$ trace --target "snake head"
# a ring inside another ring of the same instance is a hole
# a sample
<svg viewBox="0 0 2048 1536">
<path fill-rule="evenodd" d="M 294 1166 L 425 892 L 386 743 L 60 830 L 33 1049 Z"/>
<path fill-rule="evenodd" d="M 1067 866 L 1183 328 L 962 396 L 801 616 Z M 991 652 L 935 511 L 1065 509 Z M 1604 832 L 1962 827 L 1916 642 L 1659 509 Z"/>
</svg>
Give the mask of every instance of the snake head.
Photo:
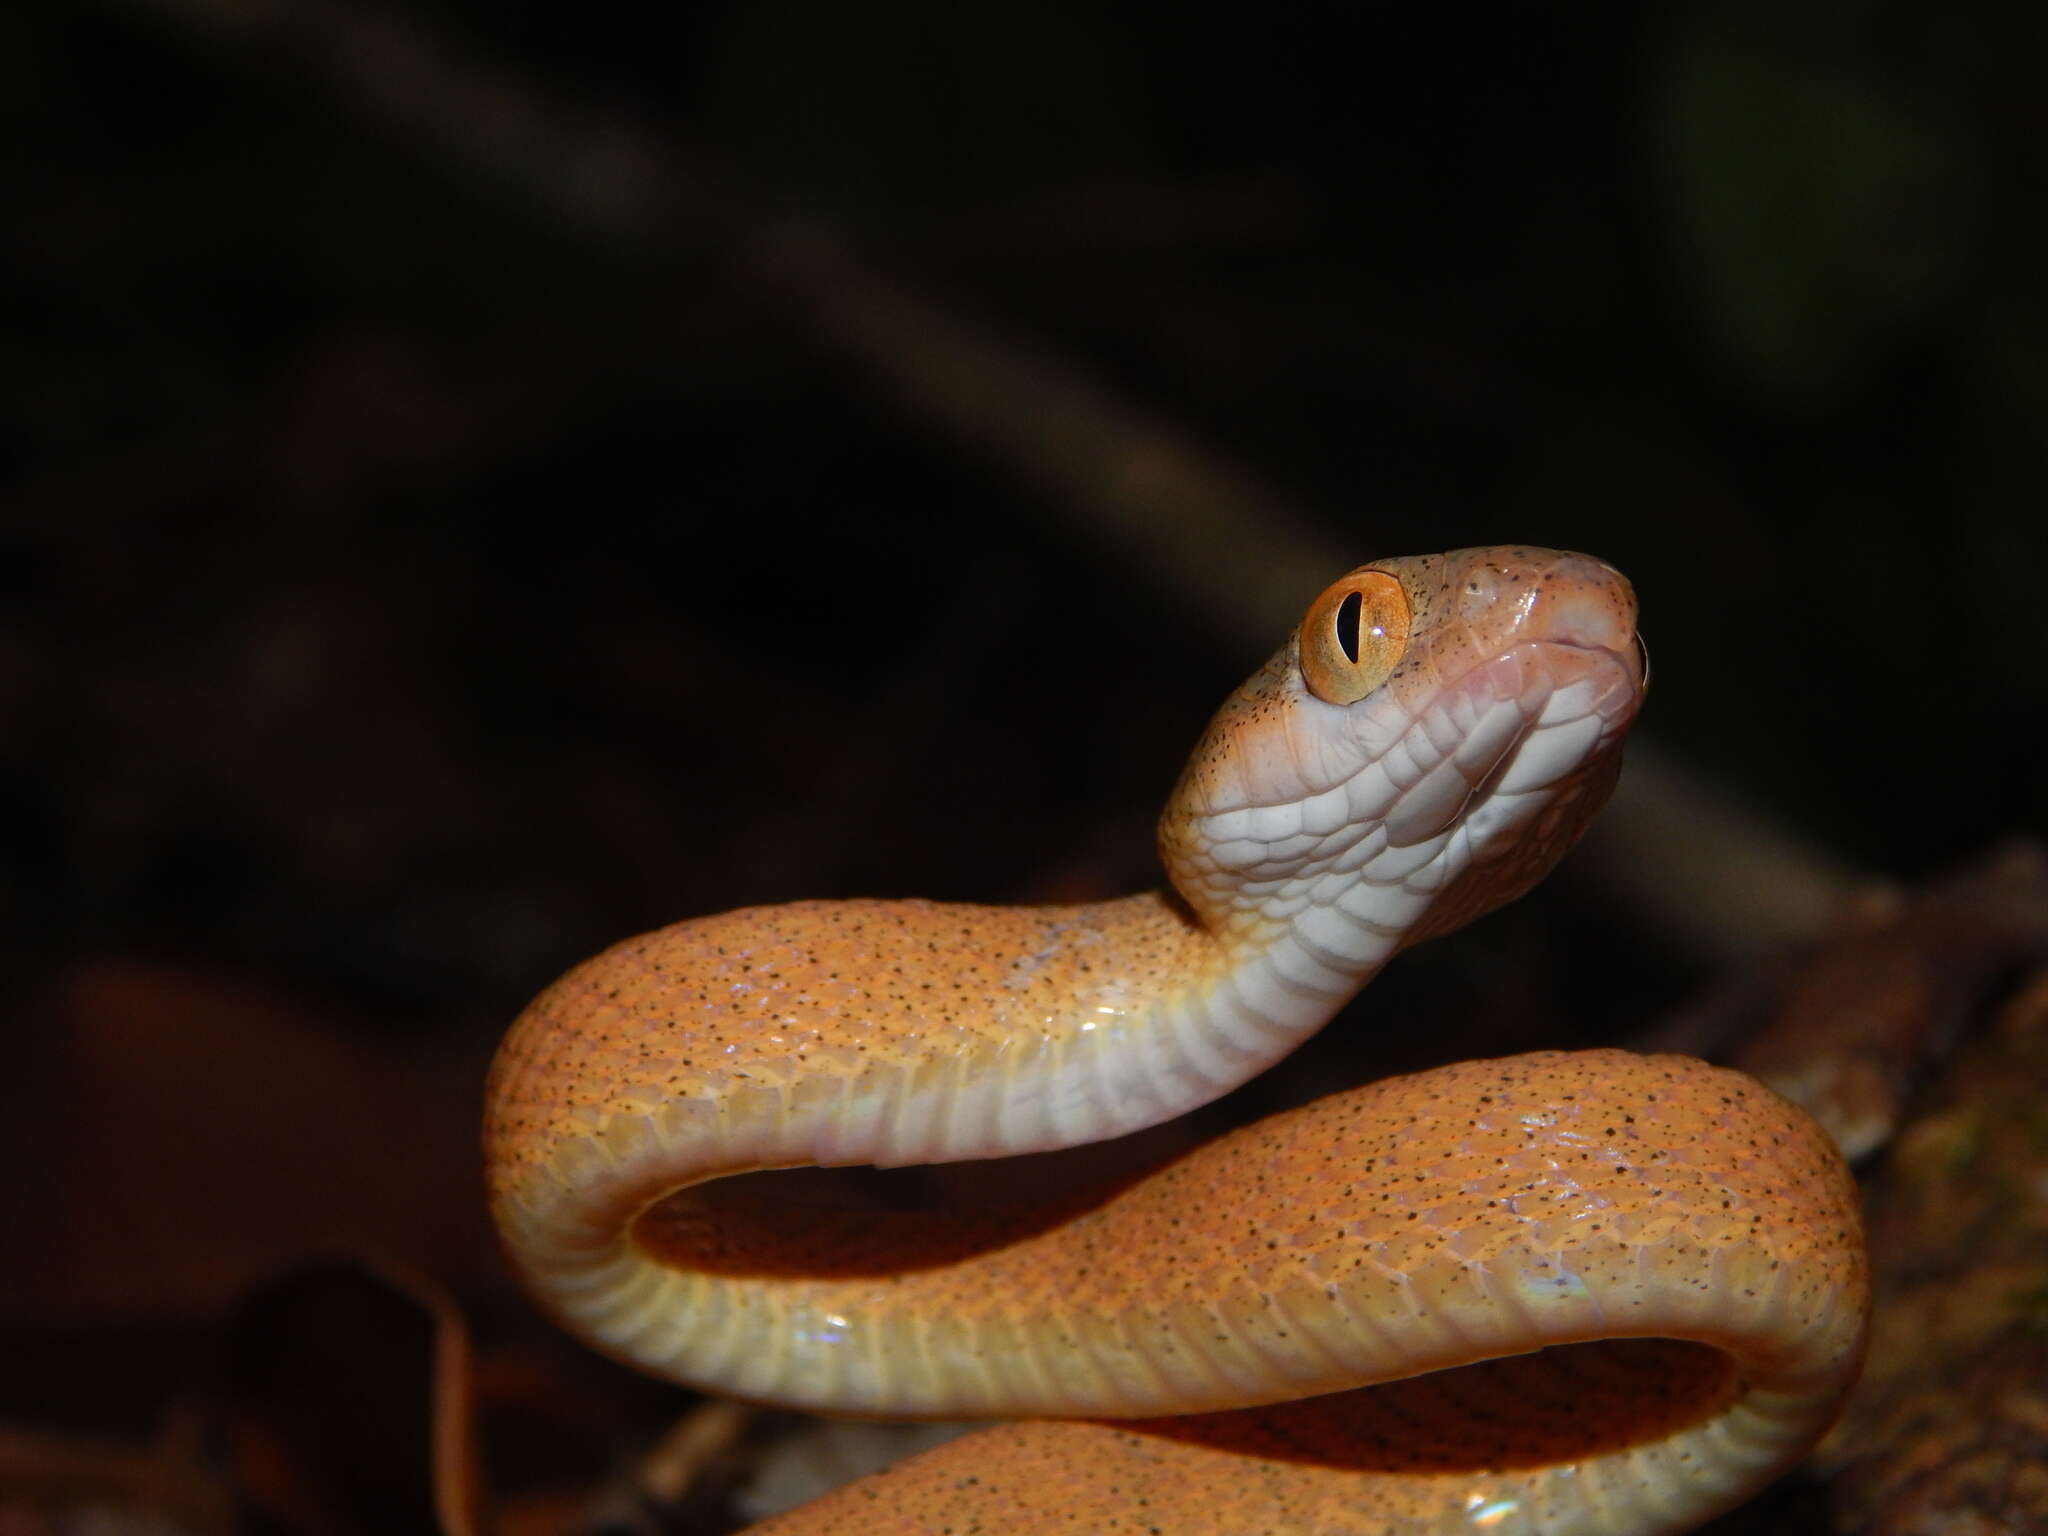
<svg viewBox="0 0 2048 1536">
<path fill-rule="evenodd" d="M 1401 946 L 1452 928 L 1525 892 L 1558 860 L 1605 798 L 1619 769 L 1621 741 L 1641 702 L 1646 674 L 1631 586 L 1617 570 L 1587 555 L 1522 547 L 1489 547 L 1376 561 L 1346 573 L 1315 599 L 1290 641 L 1221 708 L 1189 762 L 1161 820 L 1160 849 L 1176 886 L 1205 921 L 1241 929 L 1290 922 L 1304 906 L 1346 900 L 1360 921 Z"/>
</svg>

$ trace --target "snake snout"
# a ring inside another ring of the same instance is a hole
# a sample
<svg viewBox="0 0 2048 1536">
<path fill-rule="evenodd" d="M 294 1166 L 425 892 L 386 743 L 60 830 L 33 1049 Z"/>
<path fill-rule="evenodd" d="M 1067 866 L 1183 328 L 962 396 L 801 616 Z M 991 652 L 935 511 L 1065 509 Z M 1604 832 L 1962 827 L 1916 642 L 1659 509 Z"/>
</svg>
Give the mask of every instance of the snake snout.
<svg viewBox="0 0 2048 1536">
<path fill-rule="evenodd" d="M 1528 585 L 1521 630 L 1529 638 L 1632 657 L 1636 653 L 1636 603 L 1631 584 L 1617 570 L 1590 556 L 1563 553 Z"/>
</svg>

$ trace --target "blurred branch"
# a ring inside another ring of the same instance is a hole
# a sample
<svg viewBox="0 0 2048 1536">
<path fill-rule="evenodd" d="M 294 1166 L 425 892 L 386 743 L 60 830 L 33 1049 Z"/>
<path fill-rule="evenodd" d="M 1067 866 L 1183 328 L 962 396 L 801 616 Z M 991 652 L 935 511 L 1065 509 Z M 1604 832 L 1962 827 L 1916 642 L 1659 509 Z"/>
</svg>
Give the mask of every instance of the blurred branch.
<svg viewBox="0 0 2048 1536">
<path fill-rule="evenodd" d="M 774 302 L 803 336 L 846 358 L 924 429 L 971 448 L 1036 490 L 1071 531 L 1147 577 L 1229 644 L 1257 650 L 1290 625 L 1307 596 L 1364 552 L 1365 538 L 1334 539 L 1285 494 L 1124 396 L 1076 361 L 909 285 L 865 258 L 843 230 L 771 205 L 623 113 L 572 104 L 408 19 L 335 0 L 124 0 L 123 9 L 150 9 L 184 31 L 307 79 L 422 156 L 471 184 L 516 200 L 590 237 L 640 252 L 667 247 L 721 257 L 731 284 Z M 1641 740 L 1615 806 L 1595 829 L 1583 867 L 1675 946 L 1708 963 L 1723 963 L 1817 933 L 1860 877 Z"/>
<path fill-rule="evenodd" d="M 1856 891 L 1877 884 L 1878 876 L 1852 869 L 1817 844 L 1696 771 L 1638 731 L 1631 739 L 1626 765 L 1615 793 L 1568 866 L 1599 884 L 1607 901 L 1655 930 L 1689 958 L 1711 967 L 1733 964 L 1821 935 L 1841 916 Z"/>
</svg>

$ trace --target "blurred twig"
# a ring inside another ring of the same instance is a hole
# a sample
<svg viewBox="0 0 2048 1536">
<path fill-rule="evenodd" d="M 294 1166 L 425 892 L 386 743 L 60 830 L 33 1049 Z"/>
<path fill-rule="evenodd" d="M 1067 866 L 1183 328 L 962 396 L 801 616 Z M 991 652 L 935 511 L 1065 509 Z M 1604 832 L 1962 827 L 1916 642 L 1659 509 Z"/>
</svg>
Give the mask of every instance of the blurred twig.
<svg viewBox="0 0 2048 1536">
<path fill-rule="evenodd" d="M 336 0 L 125 0 L 124 9 L 148 8 L 186 32 L 305 78 L 446 171 L 600 239 L 642 252 L 668 247 L 722 257 L 727 281 L 772 301 L 801 335 L 840 354 L 926 429 L 968 446 L 1036 490 L 1074 533 L 1147 577 L 1226 641 L 1252 649 L 1272 643 L 1319 584 L 1370 550 L 1368 539 L 1333 540 L 1289 497 L 1120 394 L 1079 363 L 898 279 L 861 255 L 846 232 L 771 204 L 625 115 L 572 104 L 409 19 Z M 1816 934 L 1858 880 L 1856 874 L 1640 739 L 1617 803 L 1590 838 L 1585 867 L 1675 946 L 1710 964 L 1730 961 Z"/>
</svg>

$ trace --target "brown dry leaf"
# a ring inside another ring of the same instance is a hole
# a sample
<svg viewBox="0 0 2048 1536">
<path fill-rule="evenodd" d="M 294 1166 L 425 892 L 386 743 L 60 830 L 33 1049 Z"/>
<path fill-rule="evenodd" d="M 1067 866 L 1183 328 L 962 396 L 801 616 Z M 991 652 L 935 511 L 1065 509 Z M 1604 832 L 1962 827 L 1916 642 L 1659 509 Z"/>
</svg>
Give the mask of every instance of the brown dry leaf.
<svg viewBox="0 0 2048 1536">
<path fill-rule="evenodd" d="M 426 1272 L 465 1279 L 485 1272 L 491 1251 L 479 1187 L 473 1129 L 482 1061 L 422 1062 L 374 1047 L 299 999 L 264 985 L 186 966 L 113 956 L 76 964 L 27 1009 L 26 1048 L 14 1060 L 0 1122 L 0 1154 L 35 1176 L 0 1184 L 0 1229 L 38 1235 L 10 1260 L 0 1281 L 0 1318 L 40 1325 L 177 1318 L 211 1320 L 251 1285 L 310 1254 L 347 1250 L 390 1254 Z"/>
</svg>

